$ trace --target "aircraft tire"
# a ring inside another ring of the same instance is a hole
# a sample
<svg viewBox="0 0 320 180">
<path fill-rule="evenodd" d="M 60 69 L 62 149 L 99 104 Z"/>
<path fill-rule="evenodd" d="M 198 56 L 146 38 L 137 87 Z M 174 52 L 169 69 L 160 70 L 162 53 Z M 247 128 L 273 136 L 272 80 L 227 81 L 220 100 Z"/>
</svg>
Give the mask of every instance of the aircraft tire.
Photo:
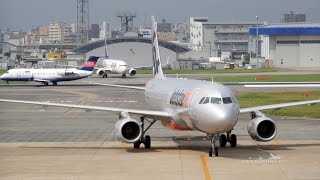
<svg viewBox="0 0 320 180">
<path fill-rule="evenodd" d="M 151 145 L 151 138 L 148 134 L 146 137 L 145 135 L 145 143 L 144 141 L 145 147 L 146 149 L 150 149 Z"/>
<path fill-rule="evenodd" d="M 216 158 L 218 155 L 218 147 L 215 147 L 214 150 Z"/>
<path fill-rule="evenodd" d="M 134 149 L 139 149 L 140 147 L 141 141 L 140 140 L 134 143 Z"/>
<path fill-rule="evenodd" d="M 219 141 L 220 147 L 225 147 L 227 142 L 227 140 L 226 135 L 222 134 L 221 134 L 219 138 Z"/>
<path fill-rule="evenodd" d="M 231 134 L 230 139 L 230 143 L 231 147 L 236 147 L 237 143 L 237 138 L 235 134 Z"/>
<path fill-rule="evenodd" d="M 209 157 L 212 157 L 213 152 L 213 148 L 211 147 L 210 146 L 209 153 Z"/>
</svg>

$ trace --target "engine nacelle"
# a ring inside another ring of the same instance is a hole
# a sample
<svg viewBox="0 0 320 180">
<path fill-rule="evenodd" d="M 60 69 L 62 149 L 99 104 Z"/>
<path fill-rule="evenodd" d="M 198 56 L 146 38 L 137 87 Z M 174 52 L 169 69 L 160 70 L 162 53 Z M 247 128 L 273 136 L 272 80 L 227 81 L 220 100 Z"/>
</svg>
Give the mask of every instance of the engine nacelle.
<svg viewBox="0 0 320 180">
<path fill-rule="evenodd" d="M 115 125 L 115 132 L 116 136 L 120 141 L 128 143 L 132 143 L 136 142 L 140 139 L 142 134 L 142 130 L 140 124 L 134 119 L 133 119 L 129 116 L 119 120 Z"/>
<path fill-rule="evenodd" d="M 58 75 L 63 75 L 61 76 L 70 75 L 74 74 L 73 70 L 71 69 L 67 69 L 62 72 L 57 72 Z"/>
<path fill-rule="evenodd" d="M 96 74 L 100 76 L 104 75 L 104 73 L 105 73 L 103 69 L 98 69 L 96 72 Z"/>
<path fill-rule="evenodd" d="M 129 68 L 129 72 L 130 76 L 134 76 L 137 72 L 136 69 L 131 68 L 130 70 Z"/>
<path fill-rule="evenodd" d="M 252 139 L 259 141 L 265 142 L 270 141 L 274 139 L 277 133 L 277 128 L 275 122 L 271 119 L 265 116 L 264 116 L 261 112 L 262 116 L 253 118 L 248 124 L 247 128 L 248 132 Z"/>
</svg>

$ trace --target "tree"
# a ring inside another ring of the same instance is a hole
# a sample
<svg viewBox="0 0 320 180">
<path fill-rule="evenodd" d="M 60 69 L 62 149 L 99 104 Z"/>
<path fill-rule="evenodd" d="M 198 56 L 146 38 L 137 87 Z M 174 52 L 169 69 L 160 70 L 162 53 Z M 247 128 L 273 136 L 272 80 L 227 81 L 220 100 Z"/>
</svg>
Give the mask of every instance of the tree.
<svg viewBox="0 0 320 180">
<path fill-rule="evenodd" d="M 5 54 L 4 52 L 4 56 L 7 56 L 8 59 L 11 55 L 11 53 L 10 52 L 6 52 Z"/>
</svg>

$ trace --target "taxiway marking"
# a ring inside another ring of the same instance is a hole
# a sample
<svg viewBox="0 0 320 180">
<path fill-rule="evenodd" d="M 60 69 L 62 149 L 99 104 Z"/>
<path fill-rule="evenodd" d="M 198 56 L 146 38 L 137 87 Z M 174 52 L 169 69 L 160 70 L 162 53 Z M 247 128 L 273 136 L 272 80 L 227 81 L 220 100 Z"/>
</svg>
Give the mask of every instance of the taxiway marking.
<svg viewBox="0 0 320 180">
<path fill-rule="evenodd" d="M 201 161 L 204 174 L 205 178 L 205 180 L 210 180 L 211 179 L 210 176 L 207 165 L 206 158 L 204 154 L 201 154 L 200 157 Z"/>
</svg>

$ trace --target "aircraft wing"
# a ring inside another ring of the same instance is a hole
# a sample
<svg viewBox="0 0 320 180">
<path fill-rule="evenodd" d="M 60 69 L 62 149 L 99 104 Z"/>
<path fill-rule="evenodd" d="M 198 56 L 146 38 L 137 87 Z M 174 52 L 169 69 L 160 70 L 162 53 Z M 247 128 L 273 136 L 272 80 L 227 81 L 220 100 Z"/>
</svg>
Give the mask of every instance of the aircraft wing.
<svg viewBox="0 0 320 180">
<path fill-rule="evenodd" d="M 320 87 L 320 82 L 224 82 L 221 84 L 228 85 L 243 85 L 244 87 L 251 88 L 266 88 L 283 87 L 289 87 L 287 88 L 294 87 Z"/>
<path fill-rule="evenodd" d="M 119 85 L 113 84 L 99 83 L 92 83 L 90 84 L 97 85 L 105 86 L 116 87 L 125 88 L 130 89 L 145 90 L 145 87 L 137 86 L 133 86 Z"/>
<path fill-rule="evenodd" d="M 50 83 L 52 81 L 41 79 L 33 79 L 33 81 L 45 83 Z"/>
<path fill-rule="evenodd" d="M 272 109 L 279 109 L 285 107 L 295 106 L 308 104 L 309 105 L 313 105 L 319 103 L 320 103 L 320 99 L 318 100 L 301 101 L 297 102 L 284 103 L 278 104 L 267 105 L 252 107 L 246 108 L 242 108 L 240 109 L 240 113 L 244 113 L 256 111 Z"/>
<path fill-rule="evenodd" d="M 118 113 L 124 112 L 128 112 L 130 114 L 140 115 L 150 117 L 168 117 L 170 116 L 168 112 L 164 111 L 158 111 L 144 110 L 140 110 L 121 108 L 108 107 L 100 106 L 78 105 L 72 104 L 52 103 L 46 102 L 28 101 L 16 100 L 4 99 L 0 99 L 0 102 L 16 103 L 25 104 L 27 104 L 41 105 L 48 106 L 59 107 L 74 108 L 88 110 L 106 111 Z"/>
</svg>

